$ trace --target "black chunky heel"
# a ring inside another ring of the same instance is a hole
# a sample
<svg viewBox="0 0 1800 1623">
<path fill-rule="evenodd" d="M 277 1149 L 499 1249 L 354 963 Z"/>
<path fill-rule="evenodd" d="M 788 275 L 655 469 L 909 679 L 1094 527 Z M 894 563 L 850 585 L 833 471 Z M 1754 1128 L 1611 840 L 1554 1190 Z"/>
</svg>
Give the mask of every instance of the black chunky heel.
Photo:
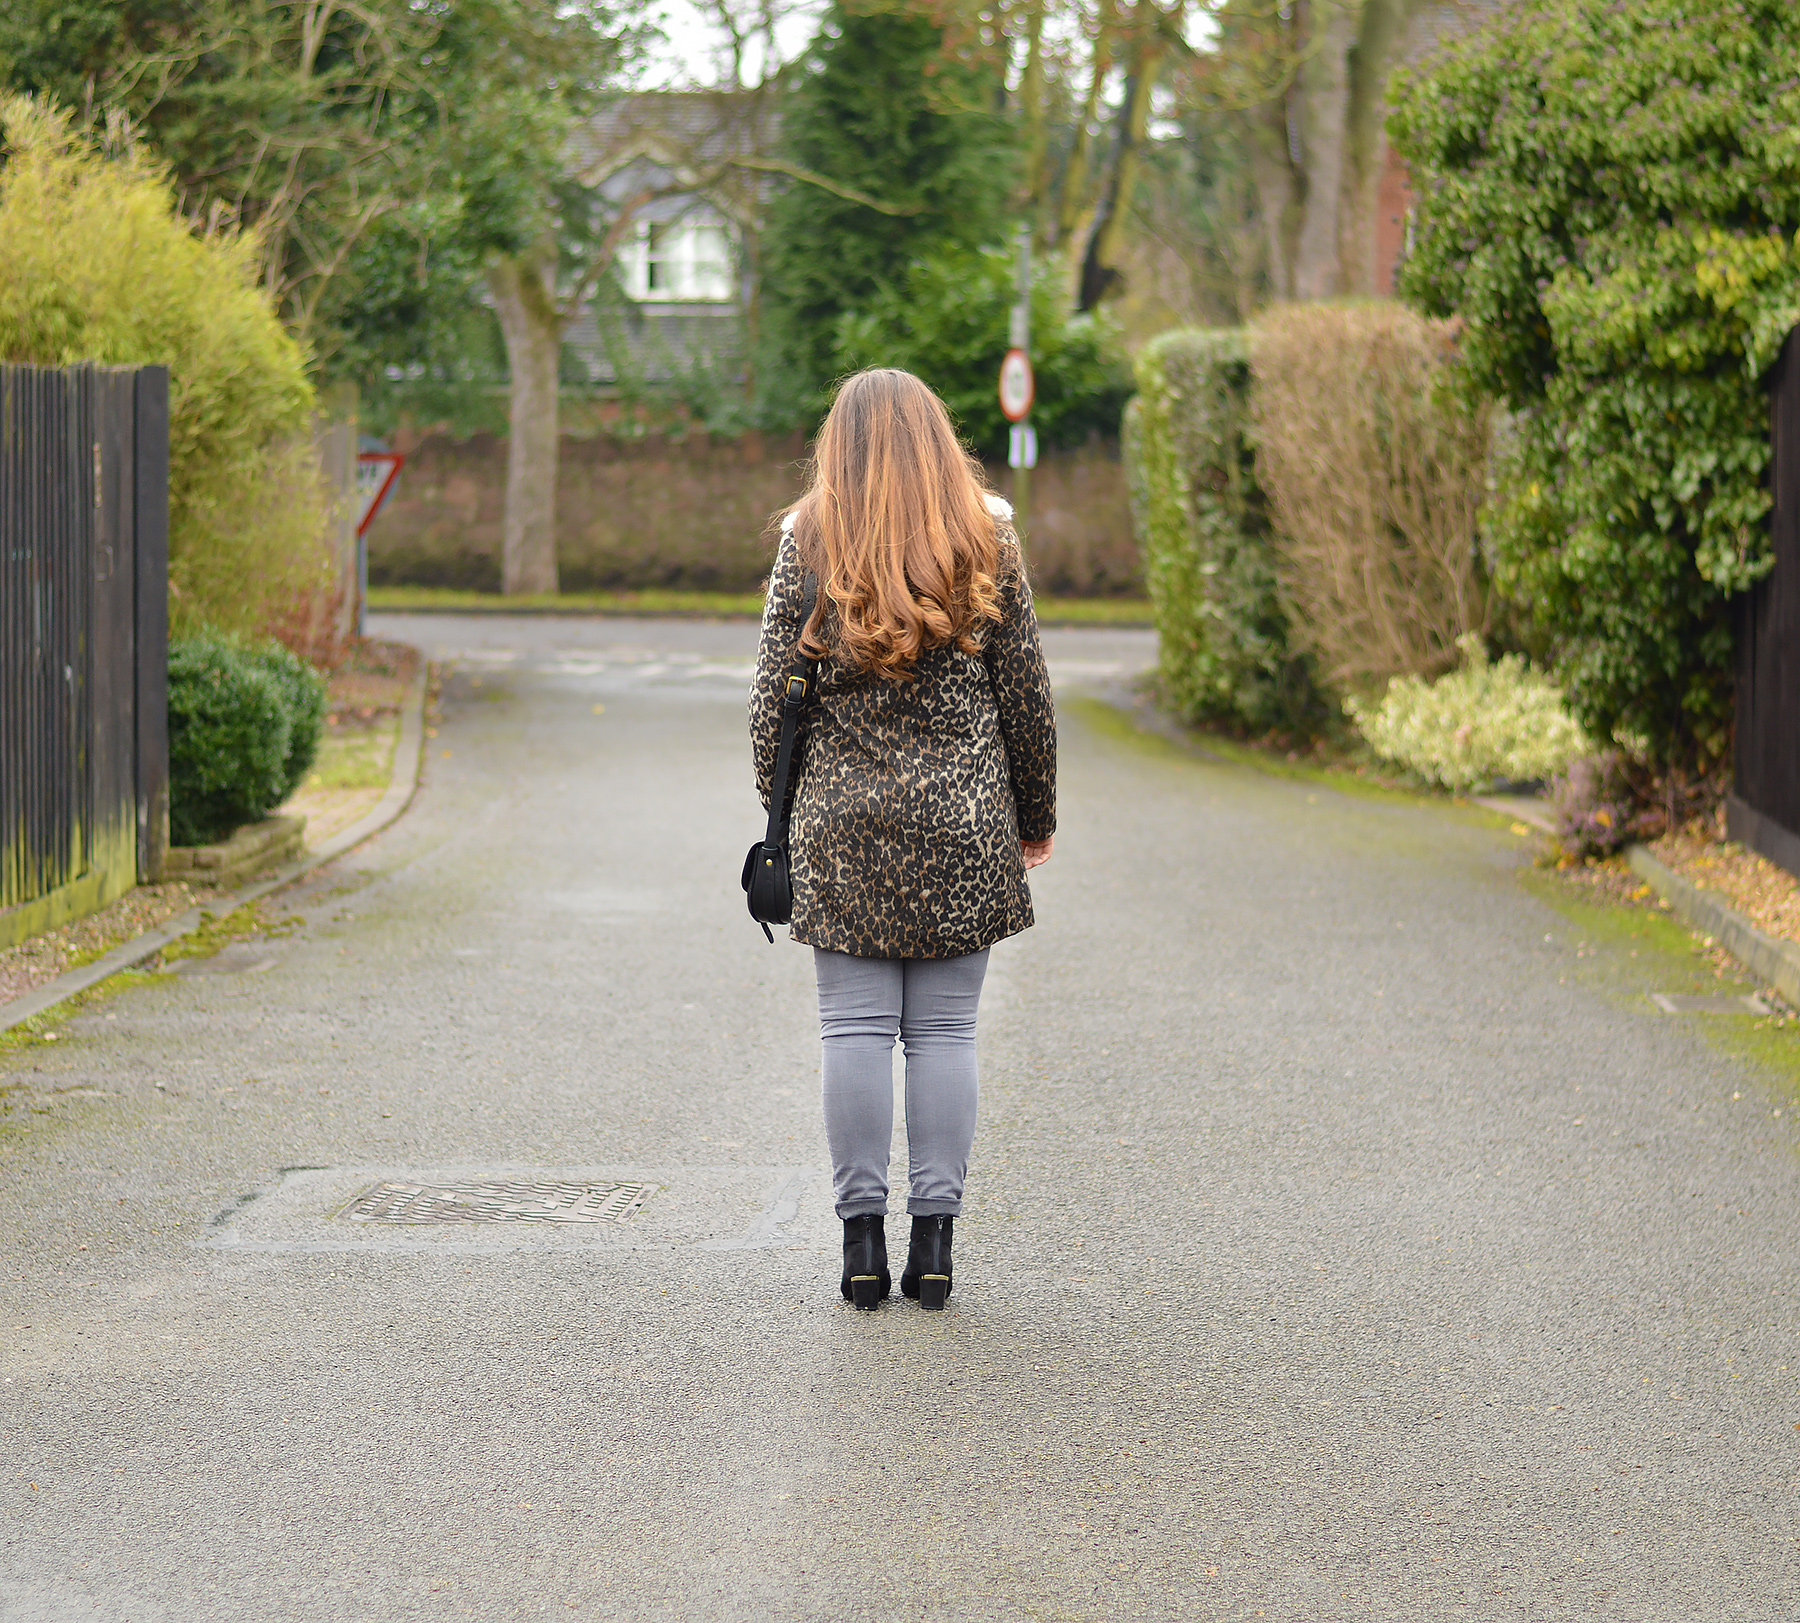
<svg viewBox="0 0 1800 1623">
<path fill-rule="evenodd" d="M 908 1259 L 901 1281 L 902 1294 L 918 1301 L 922 1309 L 941 1312 L 952 1286 L 952 1249 L 954 1217 L 950 1215 L 913 1216 Z"/>
<path fill-rule="evenodd" d="M 885 1241 L 884 1220 L 878 1213 L 844 1219 L 844 1264 L 841 1290 L 843 1297 L 859 1310 L 872 1311 L 890 1294 L 891 1282 Z"/>
</svg>

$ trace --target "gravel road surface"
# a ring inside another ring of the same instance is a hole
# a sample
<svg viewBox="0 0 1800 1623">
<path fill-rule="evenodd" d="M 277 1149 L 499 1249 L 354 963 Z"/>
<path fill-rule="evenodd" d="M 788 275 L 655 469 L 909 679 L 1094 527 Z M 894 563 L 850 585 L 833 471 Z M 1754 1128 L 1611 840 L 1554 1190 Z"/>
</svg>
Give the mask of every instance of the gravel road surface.
<svg viewBox="0 0 1800 1623">
<path fill-rule="evenodd" d="M 1099 703 L 1153 657 L 1147 634 L 1065 630 L 1046 634 L 1064 711 L 1062 820 L 1054 860 L 1034 876 L 1039 927 L 995 950 L 983 1017 L 983 1111 L 949 1312 L 854 1314 L 839 1301 L 808 954 L 764 941 L 743 911 L 737 868 L 759 826 L 743 719 L 752 625 L 413 616 L 376 625 L 451 663 L 419 797 L 398 825 L 284 897 L 275 930 L 97 1000 L 48 1042 L 0 1058 L 0 1618 L 9 1623 L 388 1623 L 388 1619 L 1075 1620 L 1789 1620 L 1800 1615 L 1799 1137 L 1785 1085 L 1734 1052 L 1715 1016 L 1666 1016 L 1644 995 L 1676 962 L 1552 909 L 1517 877 L 1525 842 L 1480 814 L 1338 793 L 1134 738 Z M 486 1210 L 427 1193 L 461 1184 L 520 1209 L 598 1221 L 381 1221 Z M 612 1186 L 613 1215 L 559 1209 L 564 1184 Z"/>
</svg>

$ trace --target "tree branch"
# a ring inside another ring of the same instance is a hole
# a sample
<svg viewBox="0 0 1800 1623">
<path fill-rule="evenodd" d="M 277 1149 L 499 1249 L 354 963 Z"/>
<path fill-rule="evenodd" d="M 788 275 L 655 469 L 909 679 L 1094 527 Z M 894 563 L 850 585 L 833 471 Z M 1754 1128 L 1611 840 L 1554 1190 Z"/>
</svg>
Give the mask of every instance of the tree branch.
<svg viewBox="0 0 1800 1623">
<path fill-rule="evenodd" d="M 686 191 L 686 186 L 678 185 L 662 188 L 644 187 L 622 204 L 568 295 L 561 301 L 558 318 L 565 329 L 575 318 L 598 277 L 611 263 L 621 242 L 640 209 L 659 197 Z"/>
<path fill-rule="evenodd" d="M 889 216 L 909 217 L 924 213 L 924 204 L 903 205 L 881 201 L 865 193 L 800 166 L 782 160 L 744 155 L 734 155 L 720 160 L 720 168 L 738 168 L 781 175 L 821 189 L 831 194 Z"/>
</svg>

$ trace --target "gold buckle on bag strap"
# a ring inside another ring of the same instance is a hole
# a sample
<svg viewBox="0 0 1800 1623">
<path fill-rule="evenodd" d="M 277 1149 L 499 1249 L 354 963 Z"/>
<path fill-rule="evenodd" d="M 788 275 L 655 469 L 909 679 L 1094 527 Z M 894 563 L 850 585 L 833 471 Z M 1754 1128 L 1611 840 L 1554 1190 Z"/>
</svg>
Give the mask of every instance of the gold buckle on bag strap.
<svg viewBox="0 0 1800 1623">
<path fill-rule="evenodd" d="M 787 683 L 786 700 L 791 703 L 799 703 L 804 701 L 807 691 L 807 680 L 803 677 L 796 675 L 790 675 Z"/>
</svg>

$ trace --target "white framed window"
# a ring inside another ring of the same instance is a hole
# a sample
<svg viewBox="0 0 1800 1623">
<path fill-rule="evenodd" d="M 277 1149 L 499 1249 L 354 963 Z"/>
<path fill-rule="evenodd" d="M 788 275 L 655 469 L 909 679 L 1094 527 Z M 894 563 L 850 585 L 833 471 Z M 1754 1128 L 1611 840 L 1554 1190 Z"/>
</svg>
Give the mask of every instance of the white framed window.
<svg viewBox="0 0 1800 1623">
<path fill-rule="evenodd" d="M 619 252 L 619 266 L 626 295 L 641 302 L 730 302 L 734 296 L 731 244 L 727 226 L 717 221 L 689 217 L 666 221 L 640 221 Z"/>
</svg>

